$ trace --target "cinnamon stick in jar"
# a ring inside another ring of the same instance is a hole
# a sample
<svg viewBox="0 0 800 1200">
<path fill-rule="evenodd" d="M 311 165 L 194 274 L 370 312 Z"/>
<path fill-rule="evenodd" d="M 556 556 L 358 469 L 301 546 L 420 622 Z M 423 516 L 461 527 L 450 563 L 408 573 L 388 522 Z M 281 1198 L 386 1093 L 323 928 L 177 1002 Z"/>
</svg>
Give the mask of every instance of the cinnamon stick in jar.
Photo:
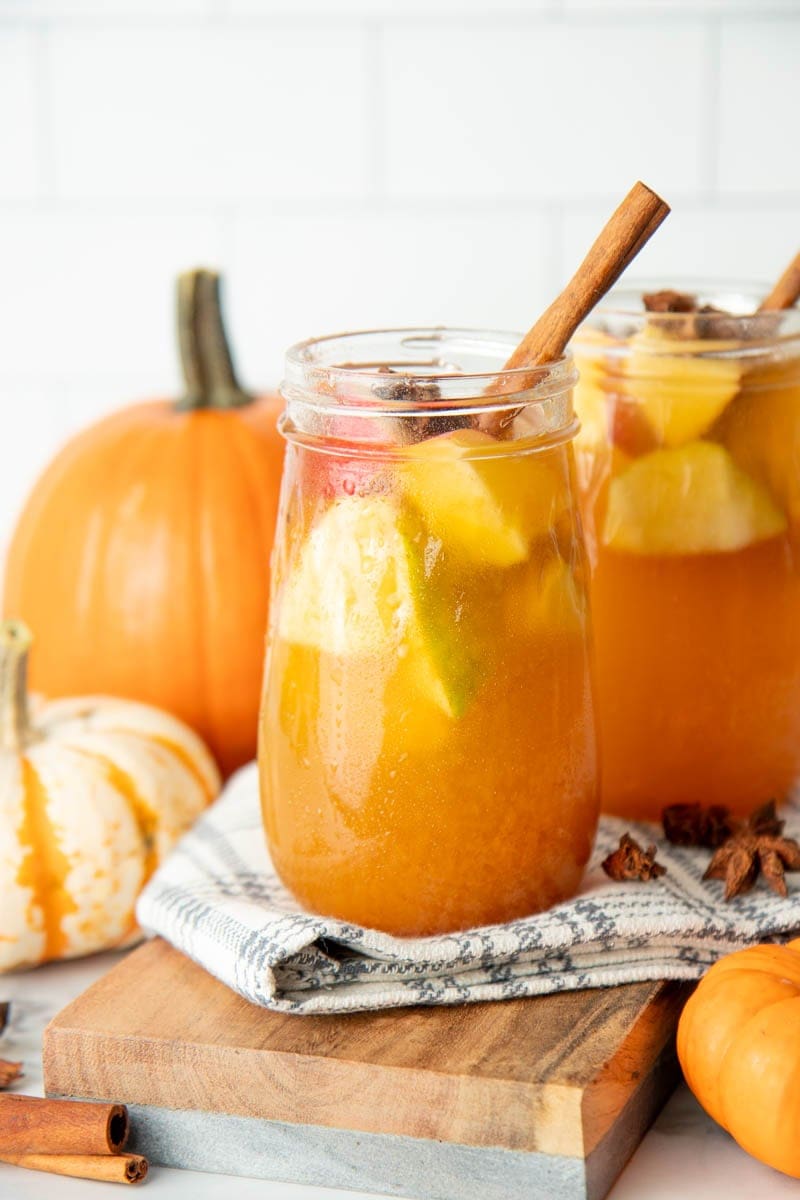
<svg viewBox="0 0 800 1200">
<path fill-rule="evenodd" d="M 794 306 L 800 295 L 800 251 L 789 264 L 772 289 L 759 305 L 758 312 L 764 312 L 786 310 Z"/>
<path fill-rule="evenodd" d="M 128 1112 L 124 1105 L 40 1098 L 12 1093 L 2 1093 L 0 1097 L 0 1157 L 11 1155 L 31 1155 L 104 1156 L 116 1154 L 124 1148 L 129 1132 Z"/>
<path fill-rule="evenodd" d="M 504 370 L 549 363 L 560 357 L 577 328 L 617 280 L 670 212 L 669 205 L 643 183 L 637 182 L 612 215 L 568 284 L 531 328 L 506 363 Z"/>
<path fill-rule="evenodd" d="M 537 380 L 535 368 L 559 359 L 577 328 L 622 274 L 671 211 L 666 202 L 642 182 L 637 182 L 609 219 L 568 284 L 533 325 L 505 364 L 504 372 L 531 366 L 531 376 L 518 378 L 514 382 L 515 392 L 534 386 Z M 480 427 L 498 437 L 503 437 L 518 410 L 501 410 L 484 412 L 479 419 Z"/>
<path fill-rule="evenodd" d="M 148 1160 L 142 1156 L 131 1154 L 82 1155 L 78 1154 L 12 1154 L 0 1153 L 0 1162 L 46 1173 L 96 1181 L 130 1184 L 142 1182 L 146 1178 L 149 1167 Z"/>
</svg>

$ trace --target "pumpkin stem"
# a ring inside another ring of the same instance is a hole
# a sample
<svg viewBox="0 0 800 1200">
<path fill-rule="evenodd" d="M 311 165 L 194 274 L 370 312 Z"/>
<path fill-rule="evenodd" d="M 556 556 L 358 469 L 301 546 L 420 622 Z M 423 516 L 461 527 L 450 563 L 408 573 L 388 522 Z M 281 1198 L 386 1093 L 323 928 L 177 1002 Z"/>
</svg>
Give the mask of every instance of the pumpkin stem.
<svg viewBox="0 0 800 1200">
<path fill-rule="evenodd" d="M 244 406 L 252 402 L 253 396 L 243 390 L 237 379 L 222 316 L 220 293 L 220 278 L 217 272 L 204 269 L 195 269 L 181 274 L 177 281 L 177 331 L 180 356 L 186 392 L 176 406 L 184 411 L 206 408 L 226 409 Z"/>
<path fill-rule="evenodd" d="M 23 622 L 15 620 L 0 621 L 0 749 L 15 752 L 21 751 L 31 738 L 31 724 L 28 705 L 27 672 L 29 650 L 33 640 L 30 630 Z"/>
</svg>

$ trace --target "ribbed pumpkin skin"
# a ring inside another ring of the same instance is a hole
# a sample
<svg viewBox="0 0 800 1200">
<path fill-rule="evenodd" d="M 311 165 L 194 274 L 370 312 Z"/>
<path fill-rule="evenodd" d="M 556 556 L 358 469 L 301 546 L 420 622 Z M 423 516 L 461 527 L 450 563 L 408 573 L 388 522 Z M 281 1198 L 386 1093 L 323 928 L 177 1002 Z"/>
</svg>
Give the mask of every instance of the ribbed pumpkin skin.
<svg viewBox="0 0 800 1200">
<path fill-rule="evenodd" d="M 199 738 L 175 718 L 142 705 L 105 698 L 86 698 L 43 704 L 36 713 L 33 735 L 21 751 L 0 750 L 0 971 L 81 955 L 118 945 L 136 933 L 134 907 L 140 890 L 159 861 L 220 790 L 217 767 Z"/>
<path fill-rule="evenodd" d="M 752 1156 L 786 1174 L 800 1179 L 800 939 L 783 946 L 759 945 L 726 956 L 711 968 L 685 1006 L 678 1029 L 678 1054 L 688 1085 L 704 1108 Z"/>
<path fill-rule="evenodd" d="M 31 686 L 52 698 L 91 692 L 130 698 L 162 707 L 188 723 L 207 742 L 226 775 L 254 755 L 268 600 L 268 563 L 274 534 L 283 451 L 276 424 L 281 405 L 278 397 L 265 397 L 237 409 L 178 411 L 170 403 L 152 402 L 119 411 L 74 438 L 51 463 L 37 483 L 20 518 L 8 555 L 3 613 L 23 620 L 36 631 L 36 652 L 31 665 Z"/>
</svg>

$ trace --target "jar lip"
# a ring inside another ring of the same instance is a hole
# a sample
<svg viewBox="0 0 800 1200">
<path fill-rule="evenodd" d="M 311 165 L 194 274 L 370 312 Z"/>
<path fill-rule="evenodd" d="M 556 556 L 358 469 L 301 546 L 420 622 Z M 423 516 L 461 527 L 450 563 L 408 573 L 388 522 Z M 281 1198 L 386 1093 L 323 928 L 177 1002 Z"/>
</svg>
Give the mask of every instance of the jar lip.
<svg viewBox="0 0 800 1200">
<path fill-rule="evenodd" d="M 281 389 L 286 397 L 314 394 L 317 402 L 335 403 L 338 389 L 345 390 L 350 400 L 362 406 L 390 407 L 396 411 L 418 411 L 425 408 L 508 405 L 512 397 L 525 393 L 525 404 L 547 399 L 572 387 L 577 377 L 570 351 L 551 363 L 507 369 L 503 366 L 524 335 L 511 332 L 447 326 L 411 326 L 349 331 L 304 340 L 287 349 L 284 380 Z M 416 388 L 413 399 L 402 398 L 403 385 Z"/>
<path fill-rule="evenodd" d="M 654 292 L 670 290 L 695 296 L 700 304 L 713 304 L 725 310 L 732 320 L 774 319 L 774 313 L 757 313 L 758 305 L 769 290 L 769 285 L 754 280 L 697 278 L 645 277 L 634 281 L 627 280 L 624 286 L 613 288 L 591 313 L 584 324 L 591 324 L 594 317 L 615 315 L 641 319 L 654 317 L 665 325 L 685 321 L 687 313 L 650 313 L 643 306 L 643 295 Z"/>
<path fill-rule="evenodd" d="M 661 278 L 656 281 L 644 279 L 614 290 L 588 316 L 573 336 L 572 348 L 583 357 L 601 356 L 624 359 L 635 346 L 637 353 L 654 356 L 719 358 L 757 363 L 775 358 L 796 359 L 800 353 L 800 308 L 759 312 L 758 305 L 769 289 L 764 285 L 737 281 L 675 280 Z M 700 305 L 713 305 L 720 313 L 656 312 L 645 310 L 642 295 L 662 290 L 673 290 L 695 296 Z M 638 337 L 646 331 L 655 335 L 652 339 Z"/>
</svg>

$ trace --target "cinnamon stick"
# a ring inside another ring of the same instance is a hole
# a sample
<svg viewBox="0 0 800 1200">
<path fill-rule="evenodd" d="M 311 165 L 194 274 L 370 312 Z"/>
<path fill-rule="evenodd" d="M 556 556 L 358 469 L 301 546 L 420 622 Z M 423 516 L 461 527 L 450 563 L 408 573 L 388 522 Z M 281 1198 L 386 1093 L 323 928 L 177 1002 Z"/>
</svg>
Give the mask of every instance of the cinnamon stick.
<svg viewBox="0 0 800 1200">
<path fill-rule="evenodd" d="M 106 1155 L 118 1153 L 125 1145 L 129 1130 L 128 1112 L 124 1105 L 38 1098 L 20 1094 L 2 1093 L 0 1097 L 0 1155 Z"/>
<path fill-rule="evenodd" d="M 789 264 L 772 289 L 759 305 L 758 312 L 764 312 L 786 310 L 794 306 L 800 295 L 800 251 Z"/>
<path fill-rule="evenodd" d="M 89 1180 L 133 1184 L 143 1181 L 147 1175 L 149 1167 L 148 1160 L 142 1156 L 131 1154 L 107 1155 L 55 1154 L 13 1154 L 1 1152 L 0 1162 L 47 1173 Z"/>
<path fill-rule="evenodd" d="M 618 279 L 670 212 L 669 206 L 655 193 L 642 182 L 637 182 L 610 218 L 566 287 L 532 327 L 506 363 L 505 370 L 548 363 L 560 357 L 576 329 Z"/>
<path fill-rule="evenodd" d="M 669 205 L 640 180 L 633 187 L 609 219 L 568 284 L 527 333 L 505 364 L 503 371 L 543 365 L 560 357 L 577 328 L 628 266 L 670 212 Z M 477 418 L 478 427 L 502 439 L 520 409 L 483 411 Z M 506 384 L 503 390 L 516 392 L 535 385 L 536 376 Z M 497 396 L 499 388 L 493 387 L 491 393 Z"/>
</svg>

